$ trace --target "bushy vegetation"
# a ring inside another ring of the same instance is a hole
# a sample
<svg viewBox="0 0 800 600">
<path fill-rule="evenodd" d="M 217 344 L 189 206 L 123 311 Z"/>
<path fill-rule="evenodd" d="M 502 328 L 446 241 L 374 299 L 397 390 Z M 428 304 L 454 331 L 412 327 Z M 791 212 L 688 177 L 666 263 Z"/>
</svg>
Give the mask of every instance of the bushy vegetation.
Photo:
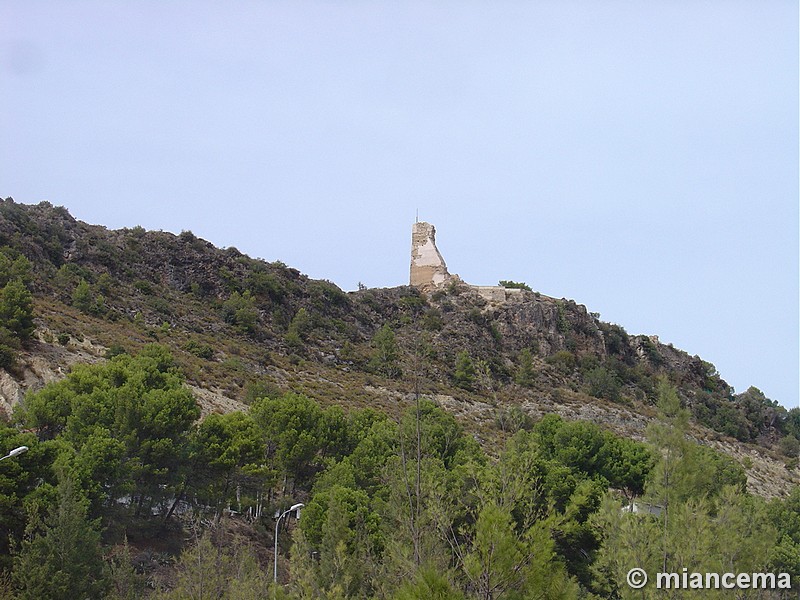
<svg viewBox="0 0 800 600">
<path fill-rule="evenodd" d="M 345 293 L 329 282 L 315 282 L 282 264 L 250 259 L 234 249 L 217 250 L 187 231 L 178 236 L 136 228 L 115 233 L 81 224 L 50 204 L 27 208 L 5 200 L 0 207 L 0 367 L 10 368 L 18 351 L 33 348 L 34 318 L 45 326 L 35 334 L 63 352 L 86 341 L 105 345 L 106 364 L 75 367 L 66 378 L 28 396 L 10 423 L 0 425 L 0 450 L 29 445 L 30 452 L 0 464 L 0 597 L 223 598 L 627 598 L 624 571 L 637 559 L 643 567 L 696 565 L 800 571 L 799 493 L 768 504 L 745 493 L 743 470 L 735 461 L 687 440 L 689 417 L 725 435 L 767 446 L 795 469 L 800 441 L 800 409 L 786 411 L 754 387 L 736 396 L 710 364 L 600 320 L 571 301 L 526 295 L 525 312 L 495 309 L 458 284 L 427 297 L 408 287 Z M 648 431 L 648 444 L 621 438 L 590 423 L 567 421 L 550 414 L 536 423 L 523 407 L 551 398 L 569 413 L 578 402 L 662 416 Z M 200 415 L 186 382 L 245 401 L 249 410 Z M 279 545 L 280 587 L 270 586 L 274 512 L 304 501 L 302 520 L 285 519 Z M 475 411 L 461 424 L 424 395 L 444 394 Z M 631 500 L 662 509 L 658 516 L 621 512 Z M 53 550 L 66 542 L 83 550 L 78 556 Z"/>
<path fill-rule="evenodd" d="M 518 367 L 515 376 L 515 382 L 520 385 L 526 387 L 532 387 L 536 379 L 536 371 L 533 362 L 533 357 L 530 349 L 524 348 L 520 353 L 518 361 Z"/>
<path fill-rule="evenodd" d="M 744 471 L 734 461 L 687 440 L 688 414 L 665 379 L 657 387 L 661 419 L 650 428 L 648 445 L 622 438 L 587 422 L 570 422 L 551 414 L 535 424 L 521 423 L 498 457 L 491 460 L 453 417 L 426 398 L 417 399 L 397 421 L 369 408 L 347 413 L 337 406 L 326 408 L 298 393 L 256 397 L 249 411 L 212 414 L 202 420 L 168 351 L 151 345 L 136 355 L 119 354 L 104 364 L 76 367 L 65 379 L 29 396 L 14 416 L 20 428 L 5 424 L 0 430 L 2 448 L 29 445 L 30 452 L 0 464 L 0 513 L 7 598 L 122 597 L 183 598 L 202 592 L 225 598 L 257 598 L 279 593 L 281 598 L 416 598 L 425 593 L 441 598 L 557 598 L 630 597 L 623 576 L 632 567 L 679 570 L 687 559 L 705 567 L 747 572 L 774 569 L 800 574 L 800 523 L 795 517 L 800 495 L 768 504 L 744 492 Z M 153 542 L 144 532 L 172 532 L 177 527 L 190 528 L 189 543 L 173 555 L 174 566 L 158 578 L 133 564 L 125 530 L 140 545 Z M 304 501 L 303 518 L 280 538 L 280 589 L 271 589 L 267 548 L 271 548 L 273 510 Z M 622 506 L 642 498 L 662 509 L 659 515 L 625 513 Z M 230 533 L 231 523 L 247 517 L 255 538 Z M 703 530 L 702 543 L 690 542 Z"/>
<path fill-rule="evenodd" d="M 241 366 L 265 364 L 267 356 L 287 355 L 294 366 L 304 362 L 331 365 L 331 357 L 346 367 L 399 382 L 415 360 L 409 339 L 427 332 L 429 375 L 440 385 L 477 390 L 498 390 L 513 382 L 532 390 L 552 389 L 557 396 L 576 391 L 612 402 L 654 404 L 657 377 L 666 376 L 678 387 L 695 420 L 722 434 L 789 452 L 800 435 L 790 425 L 794 417 L 754 388 L 736 396 L 710 364 L 674 351 L 645 336 L 631 336 L 619 325 L 604 323 L 571 300 L 547 298 L 537 293 L 526 296 L 544 322 L 535 324 L 511 317 L 508 311 L 487 310 L 486 304 L 456 284 L 425 297 L 417 289 L 364 290 L 348 295 L 328 281 L 314 281 L 281 263 L 250 259 L 234 248 L 217 249 L 187 230 L 176 236 L 162 232 L 149 232 L 140 227 L 115 232 L 78 222 L 64 209 L 45 203 L 28 207 L 8 199 L 0 202 L 0 365 L 10 369 L 33 330 L 33 295 L 51 310 L 38 316 L 59 340 L 90 338 L 113 322 L 121 326 L 100 342 L 107 347 L 141 347 L 142 337 L 168 344 L 194 384 L 211 383 L 240 399 L 249 379 L 246 370 L 222 368 L 235 354 Z M 462 360 L 456 369 L 455 360 L 459 351 L 467 351 L 473 364 L 488 364 L 491 381 L 470 382 L 469 364 Z M 394 353 L 377 335 L 387 325 L 398 341 Z M 63 324 L 67 306 L 81 312 L 79 323 Z M 524 282 L 502 281 L 501 285 L 528 290 Z M 536 356 L 529 361 L 526 348 Z"/>
<path fill-rule="evenodd" d="M 528 291 L 532 291 L 532 288 L 524 282 L 517 282 L 509 280 L 500 280 L 499 283 L 500 286 L 510 289 L 519 289 Z"/>
<path fill-rule="evenodd" d="M 476 369 L 472 359 L 467 351 L 461 351 L 456 357 L 453 379 L 454 383 L 459 387 L 468 390 L 472 390 L 476 380 Z"/>
<path fill-rule="evenodd" d="M 0 248 L 0 368 L 9 368 L 13 366 L 16 356 L 16 352 L 31 336 L 34 330 L 33 311 L 33 298 L 29 288 L 31 277 L 31 264 L 23 255 L 18 254 L 11 248 L 4 246 Z"/>
<path fill-rule="evenodd" d="M 372 355 L 369 362 L 369 367 L 373 372 L 380 373 L 388 377 L 394 378 L 399 376 L 401 372 L 399 365 L 399 349 L 394 332 L 387 323 L 378 331 L 373 338 L 372 343 L 373 348 Z"/>
<path fill-rule="evenodd" d="M 236 327 L 238 331 L 245 333 L 252 333 L 255 329 L 258 316 L 253 296 L 247 289 L 242 295 L 237 290 L 224 302 L 222 307 L 224 320 Z"/>
</svg>

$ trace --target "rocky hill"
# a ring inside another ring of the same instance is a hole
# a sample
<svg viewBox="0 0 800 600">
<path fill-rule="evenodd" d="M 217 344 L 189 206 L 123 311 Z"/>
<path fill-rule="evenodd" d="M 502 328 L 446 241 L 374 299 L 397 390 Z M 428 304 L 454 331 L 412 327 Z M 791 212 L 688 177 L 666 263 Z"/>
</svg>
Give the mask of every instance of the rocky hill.
<svg viewBox="0 0 800 600">
<path fill-rule="evenodd" d="M 733 455 L 746 467 L 751 490 L 768 497 L 781 495 L 799 480 L 791 455 L 800 429 L 800 410 L 787 412 L 754 388 L 736 396 L 710 363 L 658 341 L 656 336 L 631 335 L 573 301 L 522 290 L 503 302 L 492 302 L 458 281 L 429 294 L 409 286 L 344 292 L 331 282 L 312 280 L 287 265 L 252 259 L 234 248 L 220 249 L 186 231 L 178 235 L 141 229 L 110 230 L 75 220 L 66 209 L 45 203 L 30 206 L 0 199 L 0 267 L 27 259 L 31 269 L 26 283 L 33 294 L 35 331 L 0 371 L 0 406 L 8 415 L 27 392 L 63 376 L 73 363 L 97 361 L 157 341 L 171 347 L 205 413 L 243 408 L 257 396 L 277 390 L 302 392 L 322 402 L 355 407 L 374 406 L 396 415 L 421 392 L 458 416 L 471 433 L 491 452 L 512 432 L 548 412 L 595 422 L 640 440 L 653 416 L 657 378 L 665 377 L 678 388 L 682 401 L 694 415 L 693 437 Z"/>
</svg>

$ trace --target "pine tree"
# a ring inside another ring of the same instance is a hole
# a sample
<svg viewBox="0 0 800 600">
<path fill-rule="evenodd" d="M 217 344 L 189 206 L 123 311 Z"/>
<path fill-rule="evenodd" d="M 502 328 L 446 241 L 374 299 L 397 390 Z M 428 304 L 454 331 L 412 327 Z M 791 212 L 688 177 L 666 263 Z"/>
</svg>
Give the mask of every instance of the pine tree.
<svg viewBox="0 0 800 600">
<path fill-rule="evenodd" d="M 20 600 L 39 600 L 88 599 L 103 598 L 108 585 L 97 522 L 87 520 L 87 501 L 80 496 L 71 480 L 64 478 L 58 488 L 58 504 L 54 506 L 41 529 L 23 542 L 19 553 L 14 562 L 13 580 L 19 591 Z"/>
<path fill-rule="evenodd" d="M 536 378 L 536 373 L 533 365 L 532 354 L 528 348 L 524 348 L 520 353 L 519 358 L 519 366 L 515 378 L 516 383 L 524 387 L 532 387 Z"/>
<path fill-rule="evenodd" d="M 472 551 L 464 558 L 464 571 L 477 590 L 479 598 L 487 600 L 502 596 L 506 590 L 521 588 L 524 583 L 524 567 L 528 557 L 523 543 L 515 536 L 510 512 L 490 502 L 485 506 L 478 517 Z"/>
<path fill-rule="evenodd" d="M 417 600 L 421 598 L 428 600 L 464 600 L 464 594 L 453 588 L 447 577 L 435 568 L 423 567 L 418 571 L 414 580 L 406 583 L 399 588 L 393 597 L 393 600 Z"/>
<path fill-rule="evenodd" d="M 473 387 L 475 381 L 476 371 L 472 359 L 466 351 L 461 351 L 456 358 L 454 377 L 456 385 L 464 389 L 471 390 Z"/>
<path fill-rule="evenodd" d="M 658 386 L 658 394 L 659 422 L 652 424 L 648 429 L 648 436 L 658 455 L 659 459 L 653 471 L 649 488 L 649 494 L 663 509 L 662 524 L 663 535 L 661 571 L 668 572 L 669 548 L 668 536 L 671 509 L 687 499 L 687 490 L 690 486 L 689 481 L 695 466 L 691 456 L 693 448 L 686 436 L 689 420 L 689 412 L 682 408 L 676 390 L 664 379 L 660 379 Z"/>
<path fill-rule="evenodd" d="M 30 292 L 25 286 L 21 279 L 15 279 L 8 282 L 0 291 L 0 327 L 8 330 L 20 340 L 24 341 L 30 337 L 34 330 L 32 297 Z"/>
<path fill-rule="evenodd" d="M 399 354 L 398 345 L 393 331 L 388 324 L 384 324 L 381 328 L 375 335 L 372 341 L 374 347 L 374 351 L 369 363 L 371 369 L 388 377 L 397 377 L 402 373 L 397 363 Z"/>
<path fill-rule="evenodd" d="M 89 285 L 84 278 L 82 279 L 75 288 L 72 295 L 72 305 L 79 310 L 87 314 L 92 313 L 95 306 L 94 298 Z"/>
</svg>

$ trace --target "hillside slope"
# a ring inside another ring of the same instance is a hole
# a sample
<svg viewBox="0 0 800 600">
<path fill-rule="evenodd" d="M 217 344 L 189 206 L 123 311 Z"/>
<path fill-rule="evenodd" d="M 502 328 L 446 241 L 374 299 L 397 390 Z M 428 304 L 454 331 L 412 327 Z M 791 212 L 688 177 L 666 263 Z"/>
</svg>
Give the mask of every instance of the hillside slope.
<svg viewBox="0 0 800 600">
<path fill-rule="evenodd" d="M 92 361 L 158 341 L 171 348 L 205 412 L 224 412 L 243 407 L 255 397 L 278 390 L 303 392 L 321 401 L 355 407 L 374 406 L 396 416 L 419 392 L 432 397 L 460 418 L 471 433 L 491 452 L 528 419 L 550 413 L 597 422 L 617 432 L 642 440 L 653 415 L 657 378 L 668 377 L 694 416 L 693 436 L 744 461 L 751 490 L 767 497 L 781 495 L 799 480 L 790 458 L 777 451 L 781 440 L 800 432 L 800 415 L 785 411 L 754 388 L 736 396 L 710 363 L 649 337 L 630 335 L 617 325 L 605 323 L 578 303 L 526 291 L 503 303 L 490 303 L 465 286 L 454 285 L 428 296 L 409 286 L 345 293 L 331 282 L 312 280 L 286 265 L 253 259 L 233 248 L 219 249 L 188 232 L 177 235 L 134 228 L 114 231 L 77 221 L 63 208 L 44 203 L 32 207 L 0 199 L 0 246 L 9 260 L 23 255 L 30 263 L 36 330 L 8 368 L 0 371 L 0 405 L 8 414 L 28 391 L 63 376 L 72 363 Z"/>
</svg>

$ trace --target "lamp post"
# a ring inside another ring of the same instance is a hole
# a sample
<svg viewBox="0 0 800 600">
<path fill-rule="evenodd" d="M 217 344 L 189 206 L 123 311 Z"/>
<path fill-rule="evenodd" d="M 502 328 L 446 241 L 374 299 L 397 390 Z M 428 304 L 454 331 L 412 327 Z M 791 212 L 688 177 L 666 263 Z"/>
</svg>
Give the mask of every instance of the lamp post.
<svg viewBox="0 0 800 600">
<path fill-rule="evenodd" d="M 278 556 L 278 534 L 280 521 L 283 517 L 289 513 L 297 510 L 303 507 L 305 505 L 302 503 L 297 503 L 292 506 L 281 514 L 277 519 L 275 528 L 274 549 L 274 583 L 277 584 Z"/>
<path fill-rule="evenodd" d="M 29 450 L 28 446 L 20 446 L 10 451 L 6 456 L 0 457 L 0 461 L 9 458 L 15 457 Z"/>
</svg>

